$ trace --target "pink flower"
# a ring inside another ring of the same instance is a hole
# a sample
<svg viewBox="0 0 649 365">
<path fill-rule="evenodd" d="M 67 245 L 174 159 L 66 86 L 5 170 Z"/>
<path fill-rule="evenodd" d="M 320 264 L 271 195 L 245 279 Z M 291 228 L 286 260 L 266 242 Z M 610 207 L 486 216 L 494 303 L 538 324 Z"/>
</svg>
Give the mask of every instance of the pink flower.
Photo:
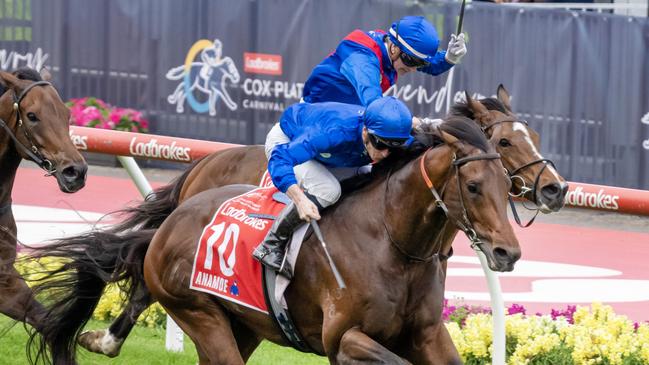
<svg viewBox="0 0 649 365">
<path fill-rule="evenodd" d="M 121 108 L 115 107 L 110 112 L 109 118 L 115 125 L 119 124 L 119 123 L 122 118 L 126 113 L 125 112 L 126 110 Z"/>
<path fill-rule="evenodd" d="M 520 313 L 523 315 L 527 314 L 526 313 L 526 309 L 521 305 L 517 304 L 513 304 L 508 308 L 507 309 L 507 314 L 512 315 Z"/>
<path fill-rule="evenodd" d="M 70 124 L 81 126 L 139 132 L 145 132 L 148 127 L 148 122 L 142 118 L 142 113 L 134 109 L 114 107 L 100 99 L 92 97 L 84 97 L 86 98 L 70 99 L 66 104 L 70 110 Z"/>
<path fill-rule="evenodd" d="M 568 305 L 566 309 L 564 310 L 558 310 L 552 309 L 551 312 L 551 316 L 553 320 L 561 316 L 566 318 L 568 322 L 568 323 L 573 324 L 574 322 L 574 314 L 576 311 L 576 305 Z"/>
</svg>

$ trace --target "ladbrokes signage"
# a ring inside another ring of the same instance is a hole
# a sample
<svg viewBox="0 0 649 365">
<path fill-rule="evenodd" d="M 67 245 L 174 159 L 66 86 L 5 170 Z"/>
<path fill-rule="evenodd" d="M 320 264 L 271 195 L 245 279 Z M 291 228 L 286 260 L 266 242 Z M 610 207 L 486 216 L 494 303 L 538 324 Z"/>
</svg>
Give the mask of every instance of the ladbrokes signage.
<svg viewBox="0 0 649 365">
<path fill-rule="evenodd" d="M 160 159 L 170 160 L 182 162 L 187 162 L 191 161 L 190 153 L 191 149 L 187 147 L 178 146 L 176 141 L 172 141 L 170 144 L 158 143 L 158 139 L 151 139 L 148 141 L 138 141 L 138 137 L 132 137 L 129 147 L 129 151 L 132 156 L 137 156 Z"/>
<path fill-rule="evenodd" d="M 282 56 L 280 55 L 257 53 L 244 52 L 244 72 L 249 73 L 276 75 L 282 75 Z"/>
<path fill-rule="evenodd" d="M 597 192 L 586 192 L 582 186 L 578 186 L 575 190 L 570 191 L 566 194 L 565 201 L 568 205 L 599 209 L 618 210 L 619 206 L 618 202 L 620 198 L 618 195 L 605 193 L 604 189 L 601 189 Z"/>
</svg>

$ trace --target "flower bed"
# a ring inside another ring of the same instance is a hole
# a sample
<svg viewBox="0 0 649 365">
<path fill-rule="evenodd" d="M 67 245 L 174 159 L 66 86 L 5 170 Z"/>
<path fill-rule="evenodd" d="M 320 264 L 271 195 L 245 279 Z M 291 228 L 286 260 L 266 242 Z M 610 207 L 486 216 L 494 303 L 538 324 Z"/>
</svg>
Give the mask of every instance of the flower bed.
<svg viewBox="0 0 649 365">
<path fill-rule="evenodd" d="M 128 108 L 121 108 L 112 106 L 100 99 L 92 97 L 84 97 L 86 98 L 72 99 L 66 103 L 70 110 L 71 115 L 70 124 L 78 126 L 108 129 L 126 131 L 143 133 L 148 131 L 148 121 L 142 117 L 142 113 L 136 110 Z"/>
<path fill-rule="evenodd" d="M 547 315 L 526 315 L 524 307 L 515 304 L 507 309 L 508 314 L 505 321 L 507 363 L 513 365 L 525 364 L 536 365 L 590 364 L 633 365 L 649 364 L 649 324 L 634 323 L 625 316 L 615 314 L 610 306 L 595 303 L 590 306 L 569 306 L 564 310 L 553 310 Z M 492 318 L 489 310 L 481 307 L 459 306 L 450 306 L 447 301 L 443 315 L 448 318 L 447 327 L 460 354 L 467 365 L 490 364 L 492 350 Z"/>
</svg>

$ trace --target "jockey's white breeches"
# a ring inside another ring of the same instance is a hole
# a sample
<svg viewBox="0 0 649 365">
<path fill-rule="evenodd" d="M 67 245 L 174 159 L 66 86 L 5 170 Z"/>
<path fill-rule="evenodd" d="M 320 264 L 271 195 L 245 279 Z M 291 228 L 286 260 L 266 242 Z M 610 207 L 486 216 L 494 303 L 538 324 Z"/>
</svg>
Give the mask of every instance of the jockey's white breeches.
<svg viewBox="0 0 649 365">
<path fill-rule="evenodd" d="M 361 174 L 369 172 L 369 166 L 357 167 L 337 167 L 339 168 L 328 167 L 315 160 L 310 160 L 294 167 L 294 172 L 299 185 L 302 189 L 316 198 L 322 207 L 326 207 L 332 205 L 340 198 L 341 192 L 341 187 L 339 181 Z M 276 145 L 290 143 L 290 138 L 286 136 L 280 127 L 279 122 L 272 127 L 267 136 L 265 144 L 265 152 L 268 159 Z"/>
</svg>

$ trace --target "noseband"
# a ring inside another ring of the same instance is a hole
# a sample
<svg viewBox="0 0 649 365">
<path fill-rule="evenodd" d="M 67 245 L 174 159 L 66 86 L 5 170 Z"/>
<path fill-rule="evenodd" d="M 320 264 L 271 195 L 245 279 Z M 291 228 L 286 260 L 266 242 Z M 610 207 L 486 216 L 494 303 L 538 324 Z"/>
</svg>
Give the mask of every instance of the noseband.
<svg viewBox="0 0 649 365">
<path fill-rule="evenodd" d="M 556 170 L 554 163 L 549 159 L 544 158 L 540 159 L 537 159 L 516 168 L 511 171 L 507 170 L 507 172 L 512 182 L 512 189 L 516 188 L 516 179 L 522 184 L 519 193 L 515 194 L 511 192 L 509 194 L 509 200 L 513 215 L 518 225 L 524 228 L 528 227 L 533 223 L 539 212 L 537 197 L 537 189 L 540 178 L 547 166 L 550 165 Z M 527 224 L 522 224 L 521 220 L 518 214 L 513 201 L 513 198 L 526 196 L 528 193 L 532 194 L 532 200 L 536 206 L 536 208 L 529 208 L 523 203 L 524 207 L 529 210 L 536 210 L 534 215 Z M 526 168 L 530 167 L 543 162 L 543 166 L 540 171 L 536 176 L 533 183 L 532 188 L 528 187 L 524 178 L 517 174 Z M 502 119 L 482 127 L 483 132 L 490 138 L 489 131 L 494 126 L 505 123 L 522 123 L 528 128 L 529 126 L 527 121 L 516 119 Z"/>
<path fill-rule="evenodd" d="M 51 86 L 51 83 L 46 81 L 38 81 L 28 85 L 18 96 L 14 91 L 14 99 L 13 108 L 16 113 L 16 129 L 22 128 L 25 137 L 32 147 L 28 147 L 19 141 L 14 133 L 4 120 L 0 117 L 0 126 L 7 132 L 18 148 L 22 150 L 25 154 L 39 166 L 47 172 L 47 175 L 51 175 L 56 172 L 56 170 L 51 161 L 44 157 L 34 141 L 33 133 L 31 131 L 23 122 L 20 110 L 20 103 L 31 89 L 37 86 Z"/>
</svg>

